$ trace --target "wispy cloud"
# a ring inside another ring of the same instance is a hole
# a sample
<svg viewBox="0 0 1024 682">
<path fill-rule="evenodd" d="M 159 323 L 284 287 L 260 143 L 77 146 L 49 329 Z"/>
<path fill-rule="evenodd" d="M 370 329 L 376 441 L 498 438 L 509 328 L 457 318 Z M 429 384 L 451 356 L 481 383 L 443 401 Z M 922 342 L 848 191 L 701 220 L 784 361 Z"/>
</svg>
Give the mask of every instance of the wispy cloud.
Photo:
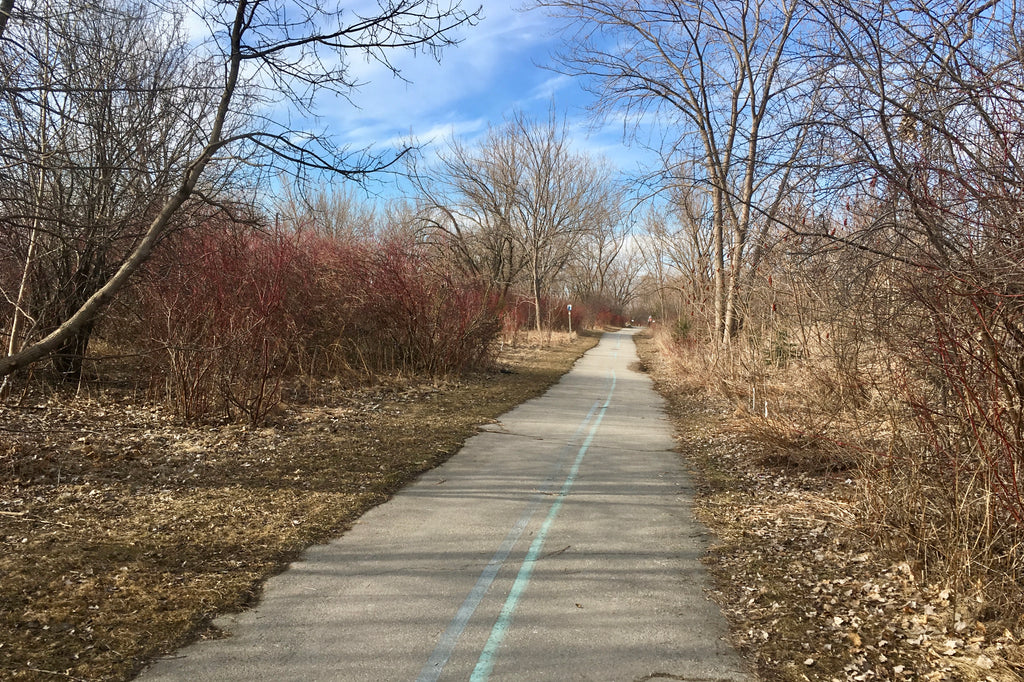
<svg viewBox="0 0 1024 682">
<path fill-rule="evenodd" d="M 397 79 L 382 65 L 359 58 L 350 63 L 352 74 L 365 84 L 354 96 L 355 108 L 340 100 L 327 115 L 337 133 L 354 145 L 390 140 L 398 136 L 430 137 L 432 131 L 451 122 L 453 111 L 461 121 L 498 120 L 526 95 L 536 91 L 552 78 L 550 73 L 538 68 L 533 61 L 547 59 L 546 41 L 550 40 L 550 27 L 542 15 L 514 11 L 508 3 L 487 1 L 479 25 L 464 30 L 461 44 L 445 52 L 440 62 L 424 55 L 401 54 L 396 56 L 394 64 L 405 80 Z M 355 137 L 355 131 L 377 135 L 387 133 L 376 140 Z M 546 97 L 553 91 L 548 87 Z"/>
<path fill-rule="evenodd" d="M 424 131 L 393 137 L 380 143 L 382 147 L 398 148 L 410 145 L 425 147 L 436 147 L 445 141 L 454 138 L 462 138 L 475 136 L 487 129 L 488 121 L 482 118 L 464 120 L 455 120 L 447 122 L 437 123 L 432 127 Z"/>
<path fill-rule="evenodd" d="M 564 74 L 557 74 L 550 77 L 532 88 L 529 94 L 528 100 L 533 101 L 549 101 L 556 97 L 557 94 L 564 91 L 568 88 L 576 88 L 577 86 L 572 77 Z"/>
<path fill-rule="evenodd" d="M 628 149 L 623 142 L 623 120 L 609 120 L 597 125 L 588 118 L 584 108 L 590 97 L 573 78 L 545 68 L 561 45 L 557 24 L 543 13 L 515 11 L 513 4 L 521 0 L 484 0 L 480 24 L 462 30 L 460 45 L 446 51 L 439 62 L 428 56 L 409 53 L 390 55 L 402 78 L 396 78 L 387 67 L 356 54 L 348 64 L 350 75 L 363 84 L 351 97 L 351 103 L 340 97 L 325 97 L 319 102 L 316 129 L 325 128 L 338 142 L 356 149 L 371 148 L 381 151 L 398 148 L 414 142 L 429 151 L 454 137 L 472 143 L 492 125 L 499 125 L 516 109 L 540 120 L 546 119 L 552 107 L 558 114 L 568 116 L 576 149 L 604 157 L 621 167 L 631 171 L 644 162 L 645 152 L 638 148 Z M 474 0 L 467 0 L 466 7 L 475 8 Z"/>
</svg>

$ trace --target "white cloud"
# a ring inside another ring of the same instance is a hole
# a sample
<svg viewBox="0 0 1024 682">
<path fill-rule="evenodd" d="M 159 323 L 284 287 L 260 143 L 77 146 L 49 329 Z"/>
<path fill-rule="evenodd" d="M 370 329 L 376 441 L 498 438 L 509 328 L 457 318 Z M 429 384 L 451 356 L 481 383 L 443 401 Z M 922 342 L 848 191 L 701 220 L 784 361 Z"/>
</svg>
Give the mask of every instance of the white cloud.
<svg viewBox="0 0 1024 682">
<path fill-rule="evenodd" d="M 452 138 L 462 138 L 474 136 L 486 130 L 488 122 L 480 117 L 475 119 L 459 120 L 436 123 L 430 129 L 414 132 L 410 130 L 406 134 L 395 135 L 387 139 L 381 140 L 374 145 L 382 149 L 390 148 L 395 149 L 404 148 L 408 146 L 416 146 L 427 150 L 436 149 Z"/>
<path fill-rule="evenodd" d="M 500 125 L 516 108 L 539 120 L 546 120 L 552 105 L 559 116 L 567 115 L 577 150 L 604 157 L 625 170 L 633 170 L 650 155 L 638 148 L 628 149 L 623 142 L 623 124 L 634 122 L 610 119 L 596 126 L 582 109 L 587 97 L 574 79 L 539 66 L 550 62 L 550 52 L 560 46 L 553 20 L 539 12 L 520 12 L 513 9 L 514 0 L 486 0 L 479 25 L 462 30 L 462 43 L 444 52 L 439 63 L 428 55 L 418 55 L 408 52 L 389 55 L 405 80 L 395 78 L 385 66 L 354 53 L 348 63 L 351 75 L 364 84 L 351 95 L 352 103 L 341 97 L 323 97 L 318 104 L 319 121 L 311 122 L 295 121 L 296 128 L 324 129 L 340 143 L 355 149 L 370 148 L 383 152 L 401 147 L 412 141 L 423 146 L 428 154 L 453 136 L 471 144 L 492 125 Z M 466 7 L 472 9 L 477 3 L 466 0 Z"/>
<path fill-rule="evenodd" d="M 549 98 L 556 81 L 533 64 L 534 58 L 547 59 L 543 43 L 549 32 L 541 15 L 515 12 L 507 2 L 487 2 L 479 25 L 464 30 L 462 43 L 445 51 L 439 63 L 427 55 L 395 54 L 393 63 L 407 81 L 396 78 L 382 65 L 357 57 L 351 64 L 352 73 L 366 84 L 352 97 L 358 108 L 339 103 L 332 105 L 334 111 L 326 115 L 337 133 L 355 146 L 375 142 L 362 135 L 390 131 L 384 139 L 411 134 L 421 138 L 432 137 L 431 131 L 439 126 L 452 126 L 451 120 L 498 119 L 531 93 Z"/>
<path fill-rule="evenodd" d="M 529 94 L 528 100 L 533 101 L 542 101 L 549 102 L 559 93 L 571 87 L 576 87 L 572 77 L 564 74 L 556 74 L 551 76 L 539 84 L 534 86 Z"/>
</svg>

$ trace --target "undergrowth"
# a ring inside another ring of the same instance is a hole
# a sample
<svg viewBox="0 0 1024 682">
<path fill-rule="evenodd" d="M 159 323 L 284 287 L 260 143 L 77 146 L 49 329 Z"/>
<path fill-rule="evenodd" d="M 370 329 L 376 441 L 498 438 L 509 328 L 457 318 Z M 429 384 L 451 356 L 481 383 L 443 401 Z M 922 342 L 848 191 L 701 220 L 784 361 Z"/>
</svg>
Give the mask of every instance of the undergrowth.
<svg viewBox="0 0 1024 682">
<path fill-rule="evenodd" d="M 743 358 L 717 356 L 662 332 L 638 341 L 642 358 L 668 402 L 677 427 L 681 453 L 695 466 L 698 477 L 697 513 L 718 537 L 707 559 L 715 580 L 714 596 L 731 621 L 734 641 L 755 663 L 762 679 L 773 682 L 853 680 L 1024 680 L 1018 583 L 1007 584 L 1003 567 L 977 546 L 972 556 L 975 581 L 963 580 L 952 546 L 929 564 L 922 561 L 919 545 L 907 541 L 903 524 L 877 517 L 880 486 L 897 485 L 884 499 L 892 507 L 904 496 L 934 495 L 934 501 L 950 498 L 952 491 L 940 491 L 944 477 L 904 487 L 884 477 L 875 464 L 878 444 L 888 441 L 883 433 L 860 430 L 850 414 L 835 411 L 835 401 L 812 391 L 828 383 L 795 365 L 759 373 L 759 390 L 742 391 Z M 815 394 L 823 406 L 809 429 L 801 420 L 813 411 Z M 918 518 L 939 531 L 949 518 Z M 752 357 L 755 350 L 733 348 Z"/>
</svg>

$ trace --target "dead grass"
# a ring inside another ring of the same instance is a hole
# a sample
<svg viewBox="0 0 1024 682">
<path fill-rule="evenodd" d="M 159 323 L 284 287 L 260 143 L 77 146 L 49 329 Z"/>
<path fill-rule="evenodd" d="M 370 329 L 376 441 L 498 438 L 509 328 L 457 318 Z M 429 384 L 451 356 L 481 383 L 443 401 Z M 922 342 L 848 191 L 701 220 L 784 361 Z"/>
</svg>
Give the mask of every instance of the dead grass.
<svg viewBox="0 0 1024 682">
<path fill-rule="evenodd" d="M 718 538 L 706 560 L 714 579 L 713 595 L 729 618 L 735 643 L 754 661 L 762 679 L 771 682 L 854 680 L 1024 680 L 1024 655 L 1019 624 L 997 620 L 987 609 L 982 593 L 957 593 L 946 585 L 929 583 L 924 572 L 872 537 L 863 515 L 861 480 L 856 470 L 843 464 L 854 459 L 833 440 L 827 448 L 738 407 L 735 400 L 714 399 L 649 339 L 637 338 L 641 360 L 668 401 L 676 423 L 680 450 L 693 466 L 699 481 L 696 511 Z"/>
<path fill-rule="evenodd" d="M 12 680 L 125 680 L 134 675 L 147 659 L 171 651 L 194 638 L 216 636 L 208 624 L 216 614 L 243 608 L 257 600 L 263 581 L 295 559 L 304 548 L 343 532 L 363 511 L 388 499 L 403 484 L 451 456 L 478 426 L 549 387 L 598 337 L 584 335 L 543 347 L 522 336 L 515 347 L 505 347 L 494 371 L 436 383 L 392 379 L 357 391 L 321 384 L 304 403 L 286 406 L 267 428 L 253 429 L 231 424 L 183 428 L 161 407 L 139 402 L 129 394 L 107 389 L 90 397 L 31 396 L 20 406 L 0 405 L 0 676 Z"/>
</svg>

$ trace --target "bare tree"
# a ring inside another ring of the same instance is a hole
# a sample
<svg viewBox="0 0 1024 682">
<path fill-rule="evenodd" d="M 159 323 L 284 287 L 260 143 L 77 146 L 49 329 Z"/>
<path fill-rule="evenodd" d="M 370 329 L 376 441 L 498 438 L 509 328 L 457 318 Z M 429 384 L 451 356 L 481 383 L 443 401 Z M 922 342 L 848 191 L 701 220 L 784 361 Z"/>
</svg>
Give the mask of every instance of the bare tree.
<svg viewBox="0 0 1024 682">
<path fill-rule="evenodd" d="M 326 90 L 350 98 L 358 85 L 348 67 L 348 58 L 355 53 L 379 61 L 398 75 L 390 56 L 397 50 L 421 50 L 437 56 L 441 49 L 454 43 L 453 33 L 461 26 L 473 23 L 477 15 L 464 12 L 457 4 L 442 5 L 430 0 L 382 0 L 373 12 L 362 15 L 317 2 L 294 5 L 268 0 L 237 0 L 196 8 L 212 33 L 201 51 L 221 63 L 221 79 L 216 88 L 191 94 L 202 101 L 210 115 L 179 121 L 180 133 L 198 138 L 194 150 L 173 174 L 174 182 L 165 190 L 154 193 L 140 237 L 127 244 L 112 275 L 49 333 L 0 361 L 0 377 L 57 351 L 91 324 L 99 312 L 132 277 L 201 186 L 209 171 L 230 157 L 275 171 L 282 166 L 303 171 L 334 172 L 356 177 L 385 168 L 395 159 L 377 158 L 333 147 L 327 137 L 296 134 L 259 113 L 261 104 L 285 101 L 309 114 L 318 94 Z M 35 15 L 15 13 L 3 38 L 6 45 L 14 22 L 21 22 L 26 33 L 34 29 Z M 36 93 L 49 87 L 28 81 L 24 87 L 5 84 L 5 93 L 15 89 Z M 101 64 L 81 63 L 76 68 L 125 68 L 106 59 Z"/>
<path fill-rule="evenodd" d="M 1018 121 L 1024 104 L 1023 64 L 1018 36 L 1021 18 L 1017 7 L 994 0 L 974 0 L 954 5 L 904 7 L 902 3 L 886 2 L 875 5 L 839 0 L 815 8 L 815 17 L 828 39 L 813 60 L 818 66 L 819 96 L 809 125 L 817 137 L 815 165 L 820 169 L 815 204 L 820 207 L 827 201 L 834 212 L 858 228 L 833 236 L 892 257 L 897 250 L 910 248 L 940 267 L 955 267 L 958 259 L 973 248 L 974 227 L 981 217 L 1013 195 L 1022 170 L 1022 129 Z"/>
<path fill-rule="evenodd" d="M 584 235 L 568 269 L 569 288 L 573 299 L 596 304 L 623 306 L 616 296 L 621 287 L 621 282 L 613 281 L 621 271 L 615 270 L 616 264 L 621 262 L 620 256 L 626 248 L 630 232 L 629 225 L 624 218 L 620 197 L 609 197 L 607 209 L 614 212 L 598 222 Z"/>
<path fill-rule="evenodd" d="M 0 132 L 5 162 L 0 170 L 0 223 L 4 228 L 8 258 L 17 256 L 22 264 L 17 281 L 0 284 L 13 304 L 8 333 L 8 356 L 19 352 L 24 339 L 51 333 L 105 283 L 142 232 L 155 202 L 170 189 L 199 145 L 198 135 L 182 123 L 201 120 L 210 113 L 199 94 L 212 83 L 192 59 L 174 19 L 144 5 L 123 7 L 112 2 L 73 2 L 35 5 L 31 20 L 14 24 L 9 36 L 19 51 L 4 53 Z M 77 379 L 93 325 L 83 323 L 58 346 L 53 359 L 57 371 L 66 378 Z"/>
<path fill-rule="evenodd" d="M 434 167 L 423 173 L 414 168 L 411 174 L 417 186 L 419 218 L 424 236 L 470 275 L 480 278 L 505 300 L 513 286 L 519 283 L 528 263 L 527 255 L 513 229 L 514 207 L 517 200 L 517 188 L 522 184 L 524 168 L 520 165 L 516 147 L 506 128 L 491 128 L 484 140 L 473 148 L 453 138 Z"/>
<path fill-rule="evenodd" d="M 788 286 L 790 328 L 807 330 L 818 353 L 813 370 L 831 378 L 828 392 L 847 406 L 847 414 L 870 413 L 869 402 L 885 408 L 878 422 L 893 419 L 885 441 L 867 446 L 878 458 L 866 462 L 866 490 L 873 519 L 909 549 L 928 554 L 929 569 L 946 573 L 931 579 L 952 584 L 981 584 L 979 573 L 1020 576 L 1021 564 L 1016 552 L 1024 513 L 1024 489 L 1019 482 L 1024 450 L 1024 233 L 1021 186 L 1024 133 L 1024 60 L 1020 42 L 1021 16 L 1017 3 L 980 0 L 927 2 L 836 0 L 810 6 L 805 53 L 819 80 L 807 121 L 806 167 L 819 169 L 802 203 L 793 205 L 791 223 L 798 239 L 787 248 L 793 257 L 775 259 L 776 293 L 783 271 L 793 277 Z"/>
<path fill-rule="evenodd" d="M 294 229 L 308 229 L 317 234 L 340 240 L 351 240 L 355 238 L 369 236 L 378 229 L 379 217 L 375 207 L 359 194 L 359 189 L 351 184 L 329 185 L 320 185 L 307 192 L 291 183 L 285 183 L 275 208 L 278 217 Z"/>
<path fill-rule="evenodd" d="M 638 242 L 648 270 L 657 284 L 661 313 L 664 319 L 667 308 L 665 297 L 668 292 L 679 299 L 671 307 L 689 320 L 699 321 L 707 326 L 707 338 L 715 339 L 717 328 L 714 315 L 713 286 L 715 275 L 713 263 L 713 229 L 710 212 L 710 204 L 705 193 L 690 187 L 680 186 L 672 191 L 673 200 L 661 211 L 650 210 L 645 216 L 642 225 L 643 238 Z"/>
<path fill-rule="evenodd" d="M 609 169 L 572 150 L 566 127 L 552 115 L 546 123 L 537 123 L 519 112 L 500 129 L 494 129 L 475 151 L 453 141 L 438 167 L 433 184 L 420 180 L 424 204 L 423 220 L 439 243 L 450 249 L 466 267 L 506 291 L 521 280 L 533 301 L 536 328 L 542 328 L 542 302 L 555 278 L 563 272 L 579 252 L 583 238 L 597 230 L 606 230 L 618 220 L 617 195 Z"/>
<path fill-rule="evenodd" d="M 802 141 L 799 131 L 791 128 L 793 102 L 807 89 L 806 66 L 793 47 L 806 9 L 798 0 L 771 1 L 765 0 L 673 0 L 647 5 L 623 0 L 538 0 L 535 4 L 576 27 L 560 60 L 565 72 L 580 77 L 596 96 L 595 112 L 602 115 L 623 114 L 638 121 L 649 115 L 665 127 L 665 141 L 659 150 L 664 164 L 663 182 L 668 188 L 682 183 L 705 189 L 710 199 L 713 231 L 713 259 L 716 338 L 726 344 L 739 327 L 738 304 L 743 271 L 754 245 L 761 241 L 757 232 L 769 224 L 758 213 L 771 215 L 791 187 L 790 175 Z"/>
<path fill-rule="evenodd" d="M 626 310 L 642 295 L 641 285 L 645 263 L 641 252 L 633 243 L 619 252 L 612 263 L 605 276 L 604 283 L 606 294 L 613 303 L 619 313 L 625 314 Z"/>
</svg>

